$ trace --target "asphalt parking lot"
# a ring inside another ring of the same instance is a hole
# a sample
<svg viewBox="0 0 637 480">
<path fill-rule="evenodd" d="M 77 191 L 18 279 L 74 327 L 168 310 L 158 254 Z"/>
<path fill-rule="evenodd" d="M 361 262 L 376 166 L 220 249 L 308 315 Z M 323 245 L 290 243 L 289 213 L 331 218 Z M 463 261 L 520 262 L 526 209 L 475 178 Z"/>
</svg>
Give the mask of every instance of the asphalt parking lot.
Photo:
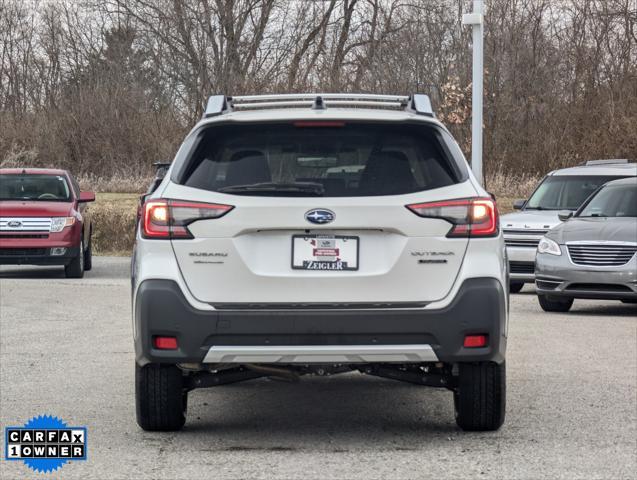
<svg viewBox="0 0 637 480">
<path fill-rule="evenodd" d="M 88 426 L 88 461 L 65 464 L 55 478 L 401 478 L 568 478 L 605 479 L 634 478 L 637 467 L 637 307 L 616 302 L 577 301 L 569 314 L 542 313 L 531 287 L 512 297 L 508 361 L 508 402 L 506 423 L 498 433 L 462 433 L 455 426 L 450 392 L 353 374 L 330 377 L 305 377 L 298 385 L 264 379 L 191 392 L 187 425 L 180 433 L 145 433 L 135 423 L 128 258 L 98 257 L 83 280 L 66 280 L 58 269 L 1 267 L 0 272 L 0 426 L 19 425 L 38 414 L 55 414 L 71 425 Z M 1 462 L 0 478 L 49 478 L 33 473 L 21 462 Z"/>
</svg>

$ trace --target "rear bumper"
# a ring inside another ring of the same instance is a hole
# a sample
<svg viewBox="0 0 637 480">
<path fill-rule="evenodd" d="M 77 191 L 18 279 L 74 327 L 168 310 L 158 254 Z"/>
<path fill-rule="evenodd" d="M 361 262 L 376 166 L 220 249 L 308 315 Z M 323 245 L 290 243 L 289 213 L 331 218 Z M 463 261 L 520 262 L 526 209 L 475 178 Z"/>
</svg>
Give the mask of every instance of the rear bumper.
<svg viewBox="0 0 637 480">
<path fill-rule="evenodd" d="M 42 266 L 51 265 L 68 265 L 79 253 L 79 246 L 73 247 L 62 246 L 66 251 L 61 255 L 52 255 L 53 248 L 8 248 L 0 247 L 0 264 L 5 265 L 38 265 Z"/>
<path fill-rule="evenodd" d="M 501 283 L 496 278 L 475 278 L 464 281 L 454 300 L 445 308 L 434 310 L 419 308 L 363 309 L 253 309 L 204 311 L 195 309 L 188 303 L 177 284 L 170 280 L 145 280 L 138 286 L 134 314 L 136 359 L 140 366 L 150 362 L 159 363 L 332 363 L 413 362 L 438 361 L 453 363 L 467 361 L 503 361 L 506 347 L 506 308 L 505 293 Z M 178 350 L 159 350 L 152 347 L 153 336 L 176 336 L 179 344 Z M 464 348 L 463 341 L 467 334 L 486 334 L 489 338 L 488 346 L 480 348 Z"/>
</svg>

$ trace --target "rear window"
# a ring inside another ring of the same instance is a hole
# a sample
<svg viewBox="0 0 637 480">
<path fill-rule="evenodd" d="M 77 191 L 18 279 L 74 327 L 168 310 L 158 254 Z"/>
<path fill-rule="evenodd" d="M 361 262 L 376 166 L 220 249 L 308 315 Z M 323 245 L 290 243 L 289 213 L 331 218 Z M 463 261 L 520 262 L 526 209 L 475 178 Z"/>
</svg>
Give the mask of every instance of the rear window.
<svg viewBox="0 0 637 480">
<path fill-rule="evenodd" d="M 448 151 L 440 133 L 434 128 L 408 124 L 395 125 L 326 123 L 322 124 L 298 122 L 294 124 L 227 125 L 208 128 L 201 133 L 182 169 L 179 183 L 196 188 L 241 195 L 288 196 L 323 196 L 327 197 L 397 195 L 437 188 L 459 183 L 463 176 L 459 164 Z"/>
<path fill-rule="evenodd" d="M 17 200 L 40 201 L 70 201 L 71 195 L 68 183 L 64 176 L 58 175 L 34 174 L 2 174 L 0 177 L 0 200 Z"/>
</svg>

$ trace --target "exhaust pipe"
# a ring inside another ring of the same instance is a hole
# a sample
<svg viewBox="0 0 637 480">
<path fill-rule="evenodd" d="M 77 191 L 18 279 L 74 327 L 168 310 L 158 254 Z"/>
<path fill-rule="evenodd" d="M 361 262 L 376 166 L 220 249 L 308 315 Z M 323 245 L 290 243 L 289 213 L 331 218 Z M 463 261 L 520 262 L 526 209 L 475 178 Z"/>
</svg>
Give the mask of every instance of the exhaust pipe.
<svg viewBox="0 0 637 480">
<path fill-rule="evenodd" d="M 266 376 L 270 376 L 282 379 L 291 382 L 299 382 L 300 378 L 297 372 L 287 369 L 276 367 L 262 365 L 252 364 L 245 364 L 244 366 L 248 369 L 254 372 L 262 374 Z"/>
</svg>

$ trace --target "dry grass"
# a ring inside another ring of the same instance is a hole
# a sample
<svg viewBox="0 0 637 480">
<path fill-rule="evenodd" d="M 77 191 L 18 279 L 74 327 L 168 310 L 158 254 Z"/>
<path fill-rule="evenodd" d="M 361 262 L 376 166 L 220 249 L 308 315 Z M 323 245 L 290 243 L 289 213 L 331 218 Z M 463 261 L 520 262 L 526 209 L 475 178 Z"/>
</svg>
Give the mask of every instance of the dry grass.
<svg viewBox="0 0 637 480">
<path fill-rule="evenodd" d="M 98 192 L 121 193 L 142 193 L 147 189 L 154 176 L 130 175 L 116 174 L 110 177 L 99 177 L 92 175 L 82 175 L 77 178 L 82 190 L 86 190 Z"/>
<path fill-rule="evenodd" d="M 94 252 L 99 255 L 130 255 L 134 243 L 136 214 L 139 198 L 139 194 L 121 193 L 97 193 L 96 202 L 89 207 L 91 212 L 93 225 L 93 237 L 92 237 Z"/>
<path fill-rule="evenodd" d="M 533 175 L 526 175 L 514 176 L 497 173 L 497 174 L 490 176 L 486 179 L 486 189 L 491 192 L 495 193 L 499 197 L 505 197 L 526 198 L 535 188 L 541 179 L 541 177 Z"/>
<path fill-rule="evenodd" d="M 139 193 L 97 193 L 96 202 L 90 207 L 92 212 L 94 229 L 93 238 L 93 246 L 96 254 L 107 255 L 130 255 L 134 243 L 136 214 L 139 197 Z M 539 181 L 539 177 L 530 176 L 512 177 L 501 175 L 495 175 L 487 179 L 487 189 L 496 195 L 500 212 L 502 214 L 511 212 L 513 201 L 519 198 L 527 198 Z M 105 180 L 83 178 L 83 186 L 101 191 L 109 186 L 119 191 L 130 191 L 141 182 L 142 187 L 136 190 L 143 190 L 150 180 L 146 179 L 116 178 Z"/>
<path fill-rule="evenodd" d="M 516 177 L 498 173 L 486 178 L 486 189 L 495 194 L 500 213 L 503 214 L 513 211 L 513 203 L 516 199 L 527 198 L 533 191 L 541 179 L 541 177 L 532 175 L 523 175 Z"/>
</svg>

